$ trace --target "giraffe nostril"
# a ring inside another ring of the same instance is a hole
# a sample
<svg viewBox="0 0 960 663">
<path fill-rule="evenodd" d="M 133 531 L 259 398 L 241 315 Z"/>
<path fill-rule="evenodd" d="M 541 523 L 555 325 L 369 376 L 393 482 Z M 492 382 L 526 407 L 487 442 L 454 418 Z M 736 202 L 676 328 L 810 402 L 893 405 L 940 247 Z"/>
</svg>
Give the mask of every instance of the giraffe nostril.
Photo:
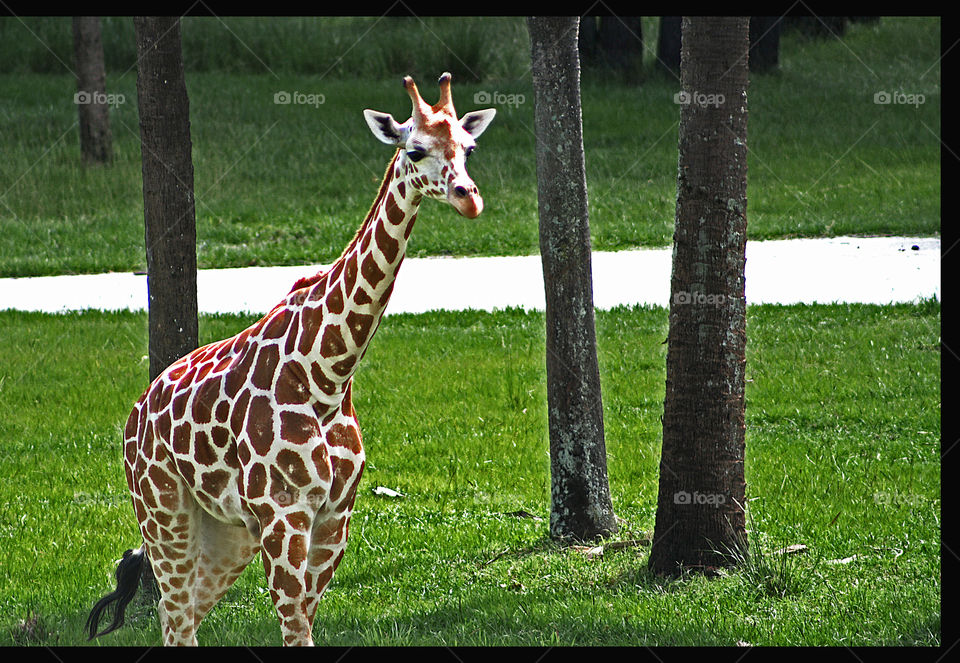
<svg viewBox="0 0 960 663">
<path fill-rule="evenodd" d="M 464 197 L 468 194 L 468 190 L 464 187 L 462 186 L 456 186 L 454 189 L 455 194 L 460 197 Z"/>
</svg>

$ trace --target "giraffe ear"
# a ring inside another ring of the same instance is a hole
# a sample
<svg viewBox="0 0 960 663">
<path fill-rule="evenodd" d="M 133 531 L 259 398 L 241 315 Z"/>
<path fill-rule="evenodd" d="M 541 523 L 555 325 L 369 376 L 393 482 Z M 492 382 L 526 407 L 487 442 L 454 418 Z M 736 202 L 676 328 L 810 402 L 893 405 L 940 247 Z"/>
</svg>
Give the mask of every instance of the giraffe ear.
<svg viewBox="0 0 960 663">
<path fill-rule="evenodd" d="M 364 109 L 363 114 L 365 119 L 372 132 L 377 139 L 386 144 L 395 146 L 403 144 L 405 138 L 403 125 L 398 124 L 390 114 L 376 111 L 369 109 Z"/>
<path fill-rule="evenodd" d="M 488 109 L 466 113 L 460 120 L 461 125 L 475 140 L 484 132 L 496 115 L 496 108 Z"/>
</svg>

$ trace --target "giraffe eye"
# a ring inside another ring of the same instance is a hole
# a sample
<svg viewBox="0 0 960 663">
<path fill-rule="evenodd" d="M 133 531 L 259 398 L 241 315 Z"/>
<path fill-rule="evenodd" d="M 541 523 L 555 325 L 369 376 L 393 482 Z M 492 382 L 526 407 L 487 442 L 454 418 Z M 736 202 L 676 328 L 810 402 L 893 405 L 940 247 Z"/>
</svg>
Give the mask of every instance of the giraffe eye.
<svg viewBox="0 0 960 663">
<path fill-rule="evenodd" d="M 475 149 L 475 146 L 470 146 L 466 148 L 465 149 L 465 157 L 469 158 Z"/>
<path fill-rule="evenodd" d="M 419 149 L 415 149 L 407 152 L 407 157 L 414 163 L 418 162 L 424 158 L 427 154 L 425 150 Z"/>
</svg>

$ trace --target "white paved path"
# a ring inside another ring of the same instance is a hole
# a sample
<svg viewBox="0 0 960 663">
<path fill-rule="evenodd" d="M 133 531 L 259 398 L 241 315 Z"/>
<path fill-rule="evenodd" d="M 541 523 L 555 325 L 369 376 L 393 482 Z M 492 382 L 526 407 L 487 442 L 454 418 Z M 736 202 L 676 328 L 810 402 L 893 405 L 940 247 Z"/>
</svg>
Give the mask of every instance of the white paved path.
<svg viewBox="0 0 960 663">
<path fill-rule="evenodd" d="M 878 238 L 839 237 L 823 239 L 752 241 L 747 244 L 746 289 L 748 303 L 910 302 L 922 297 L 941 297 L 941 244 L 939 238 L 882 237 Z M 436 309 L 459 310 L 469 308 L 489 310 L 511 306 L 543 310 L 544 298 L 540 256 L 521 257 L 439 258 L 405 259 L 387 313 L 420 312 Z M 52 312 L 86 309 L 145 309 L 147 303 L 146 276 L 127 273 L 0 279 L 0 308 Z M 666 306 L 669 300 L 672 248 L 593 253 L 594 305 L 604 310 L 622 304 L 653 304 Z M 198 277 L 198 302 L 201 313 L 266 312 L 288 292 L 295 279 L 316 273 L 321 265 L 200 270 Z"/>
</svg>

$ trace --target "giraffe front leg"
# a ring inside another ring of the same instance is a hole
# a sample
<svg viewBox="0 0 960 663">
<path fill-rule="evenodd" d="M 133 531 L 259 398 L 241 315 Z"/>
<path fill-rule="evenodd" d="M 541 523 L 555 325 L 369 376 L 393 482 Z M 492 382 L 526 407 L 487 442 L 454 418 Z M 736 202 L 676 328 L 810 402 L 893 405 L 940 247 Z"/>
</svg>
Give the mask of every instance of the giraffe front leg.
<svg viewBox="0 0 960 663">
<path fill-rule="evenodd" d="M 280 623 L 284 646 L 313 646 L 312 631 L 312 616 L 307 612 L 308 592 L 307 565 L 306 560 L 308 555 L 310 514 L 305 511 L 289 511 L 278 515 L 268 524 L 264 525 L 261 546 L 262 557 L 269 589 Z"/>
<path fill-rule="evenodd" d="M 333 464 L 337 469 L 325 509 L 316 516 L 311 533 L 310 551 L 308 558 L 308 615 L 313 622 L 319 601 L 344 555 L 349 533 L 349 526 L 360 478 L 365 464 L 361 447 L 358 444 L 356 454 L 346 464 L 342 458 Z"/>
<path fill-rule="evenodd" d="M 262 518 L 262 555 L 269 588 L 280 622 L 284 645 L 313 646 L 312 629 L 319 602 L 344 554 L 357 483 L 362 467 L 362 460 L 360 467 L 350 473 L 346 489 L 334 482 L 333 491 L 340 499 L 333 503 L 314 492 L 314 499 L 308 498 L 292 507 L 277 508 L 277 504 L 285 502 L 290 493 L 276 492 L 272 494 L 274 505 L 259 504 L 258 511 L 269 518 Z M 325 506 L 318 512 L 311 507 L 319 500 Z"/>
<path fill-rule="evenodd" d="M 312 624 L 321 599 L 334 574 L 344 554 L 347 542 L 350 512 L 337 518 L 332 518 L 318 522 L 314 527 L 308 559 L 307 580 L 308 599 L 307 604 L 307 613 Z"/>
</svg>

